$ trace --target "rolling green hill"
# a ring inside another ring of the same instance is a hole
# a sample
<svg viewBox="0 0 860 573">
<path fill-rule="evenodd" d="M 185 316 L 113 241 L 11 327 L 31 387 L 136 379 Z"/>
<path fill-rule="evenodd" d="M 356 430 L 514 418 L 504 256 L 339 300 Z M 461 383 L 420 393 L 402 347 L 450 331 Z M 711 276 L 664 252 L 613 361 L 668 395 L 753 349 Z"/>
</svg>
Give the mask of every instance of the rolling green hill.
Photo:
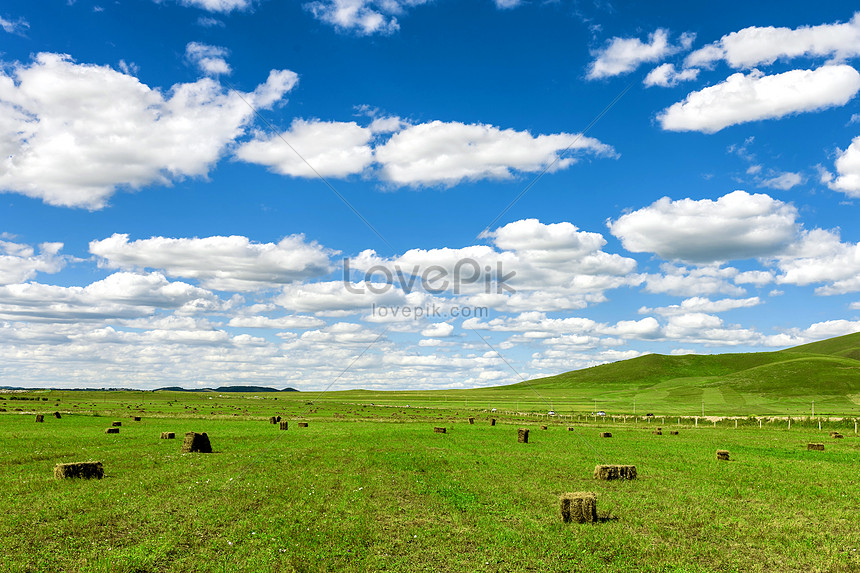
<svg viewBox="0 0 860 573">
<path fill-rule="evenodd" d="M 815 400 L 817 412 L 860 413 L 860 332 L 774 352 L 675 356 L 652 354 L 633 359 L 570 372 L 504 387 L 508 391 L 522 390 L 550 397 L 575 396 L 589 397 L 614 407 L 636 400 L 642 406 L 678 412 L 697 409 L 704 403 L 711 413 L 775 413 L 805 409 Z"/>
</svg>

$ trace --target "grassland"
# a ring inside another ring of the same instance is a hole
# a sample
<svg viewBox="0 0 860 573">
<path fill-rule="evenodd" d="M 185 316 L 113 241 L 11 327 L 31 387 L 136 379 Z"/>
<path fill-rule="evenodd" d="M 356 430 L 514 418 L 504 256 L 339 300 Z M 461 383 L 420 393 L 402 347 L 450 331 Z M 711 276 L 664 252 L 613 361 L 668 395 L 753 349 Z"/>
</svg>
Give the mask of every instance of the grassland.
<svg viewBox="0 0 860 573">
<path fill-rule="evenodd" d="M 32 392 L 24 395 L 38 400 L 4 400 L 0 421 L 0 471 L 3 475 L 0 571 L 156 572 L 161 571 L 525 571 L 635 570 L 640 571 L 860 571 L 860 529 L 857 525 L 860 446 L 850 419 L 822 423 L 795 418 L 790 431 L 786 421 L 725 420 L 715 424 L 695 419 L 595 419 L 580 415 L 565 419 L 487 412 L 487 404 L 430 399 L 434 407 L 422 407 L 422 394 L 412 394 L 410 408 L 381 405 L 385 394 L 356 393 L 316 396 L 293 393 L 246 395 L 126 392 Z M 596 491 L 601 523 L 564 525 L 558 517 L 557 495 L 574 490 Z M 56 462 L 102 460 L 107 476 L 101 480 L 54 480 L 51 471 Z M 591 475 L 596 463 L 635 463 L 641 478 L 626 483 L 594 481 Z M 206 431 L 212 439 L 214 454 L 180 454 L 181 435 L 187 431 Z M 290 422 L 290 430 L 281 431 L 266 420 L 277 413 Z M 517 427 L 531 427 L 530 444 L 516 444 Z M 103 434 L 113 420 L 123 421 L 120 435 Z M 729 449 L 733 462 L 717 462 L 715 449 Z M 651 434 L 656 425 L 681 432 L 676 436 Z M 825 452 L 807 452 L 807 442 L 826 442 Z M 63 413 L 35 424 L 33 412 Z M 175 431 L 180 440 L 159 440 L 161 431 Z M 838 429 L 846 438 L 829 439 L 828 431 Z M 448 434 L 433 434 L 433 426 L 447 426 Z M 612 431 L 612 439 L 599 439 L 599 431 Z M 309 428 L 296 428 L 298 420 L 308 421 Z"/>
<path fill-rule="evenodd" d="M 357 571 L 548 572 L 599 570 L 671 572 L 860 572 L 860 441 L 855 430 L 860 408 L 860 334 L 779 352 L 709 356 L 649 356 L 506 387 L 426 392 L 231 393 L 35 391 L 0 395 L 0 505 L 1 570 L 13 572 Z M 558 495 L 580 489 L 597 492 L 600 523 L 563 525 L 558 515 Z M 52 470 L 56 462 L 103 461 L 106 474 L 103 480 L 54 480 Z M 640 479 L 627 482 L 596 482 L 591 475 L 597 463 L 636 464 Z M 180 454 L 181 437 L 186 431 L 208 432 L 214 454 Z M 530 444 L 516 444 L 518 427 L 531 428 Z M 266 420 L 275 414 L 290 423 L 286 432 Z M 123 422 L 118 436 L 103 433 L 114 419 Z M 732 462 L 715 460 L 716 449 L 730 450 Z M 809 442 L 825 442 L 825 451 L 806 451 Z M 177 440 L 159 440 L 161 432 L 176 432 Z M 446 435 L 432 432 L 434 425 L 448 428 Z M 596 409 L 607 411 L 605 419 L 590 414 Z M 843 439 L 830 438 L 829 431 L 841 431 Z"/>
</svg>

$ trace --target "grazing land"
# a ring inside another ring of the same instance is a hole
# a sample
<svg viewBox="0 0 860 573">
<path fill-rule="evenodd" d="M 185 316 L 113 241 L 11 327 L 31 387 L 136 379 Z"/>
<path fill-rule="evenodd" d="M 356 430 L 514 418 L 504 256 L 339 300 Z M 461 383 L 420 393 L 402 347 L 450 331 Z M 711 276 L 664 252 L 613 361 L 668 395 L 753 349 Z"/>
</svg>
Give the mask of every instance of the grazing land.
<svg viewBox="0 0 860 573">
<path fill-rule="evenodd" d="M 860 569 L 860 530 L 857 526 L 860 446 L 850 418 L 823 423 L 795 418 L 789 431 L 786 421 L 725 420 L 718 422 L 652 418 L 539 417 L 458 405 L 422 407 L 414 394 L 409 408 L 380 405 L 386 395 L 326 395 L 315 400 L 303 393 L 229 394 L 52 391 L 19 394 L 40 400 L 4 400 L 22 410 L 0 413 L 0 466 L 3 475 L 0 568 L 4 571 L 567 571 L 588 569 L 654 571 L 853 571 Z M 594 491 L 598 499 L 598 524 L 564 524 L 559 516 L 558 496 L 567 491 Z M 102 480 L 54 479 L 55 463 L 101 461 L 106 475 Z M 591 474 L 599 463 L 635 464 L 639 477 L 633 481 L 595 481 Z M 211 454 L 180 454 L 182 438 L 187 431 L 207 432 L 215 452 Z M 276 413 L 290 424 L 286 432 L 268 421 Z M 530 428 L 529 444 L 516 443 L 519 427 Z M 120 434 L 104 434 L 113 420 L 121 420 Z M 716 449 L 730 450 L 731 462 L 716 460 Z M 810 442 L 825 442 L 825 451 L 807 451 Z M 652 434 L 658 424 L 679 434 Z M 175 432 L 177 440 L 160 439 L 161 432 Z M 35 423 L 35 411 L 46 413 L 44 423 Z M 846 438 L 830 439 L 829 431 L 840 431 Z M 437 425 L 448 428 L 446 434 L 432 432 Z"/>
<path fill-rule="evenodd" d="M 712 356 L 650 356 L 508 387 L 427 392 L 328 392 L 31 391 L 0 393 L 0 473 L 3 477 L 0 570 L 13 572 L 308 571 L 667 571 L 860 572 L 860 441 L 855 430 L 858 417 L 858 336 L 854 335 L 781 352 Z M 597 494 L 597 523 L 563 523 L 558 498 L 566 492 L 590 492 Z M 55 479 L 57 463 L 102 462 L 103 479 Z M 596 464 L 636 465 L 636 480 L 604 481 L 592 477 Z M 214 452 L 210 454 L 180 452 L 185 432 L 206 432 Z M 518 428 L 529 429 L 528 443 L 517 443 Z M 716 450 L 728 450 L 730 461 L 717 460 Z"/>
</svg>

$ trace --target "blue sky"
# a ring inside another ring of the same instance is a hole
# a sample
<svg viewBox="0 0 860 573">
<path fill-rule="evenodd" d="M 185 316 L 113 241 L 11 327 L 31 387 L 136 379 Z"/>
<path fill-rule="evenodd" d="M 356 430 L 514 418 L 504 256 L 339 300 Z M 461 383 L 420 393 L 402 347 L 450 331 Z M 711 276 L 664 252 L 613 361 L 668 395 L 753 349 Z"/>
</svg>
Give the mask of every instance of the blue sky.
<svg viewBox="0 0 860 573">
<path fill-rule="evenodd" d="M 860 233 L 855 223 L 860 195 L 860 16 L 849 2 L 720 3 L 719 9 L 679 3 L 477 0 L 233 0 L 5 1 L 0 17 L 0 386 L 141 387 L 255 384 L 306 390 L 458 388 L 504 384 L 650 353 L 706 353 L 774 350 L 860 330 Z"/>
</svg>

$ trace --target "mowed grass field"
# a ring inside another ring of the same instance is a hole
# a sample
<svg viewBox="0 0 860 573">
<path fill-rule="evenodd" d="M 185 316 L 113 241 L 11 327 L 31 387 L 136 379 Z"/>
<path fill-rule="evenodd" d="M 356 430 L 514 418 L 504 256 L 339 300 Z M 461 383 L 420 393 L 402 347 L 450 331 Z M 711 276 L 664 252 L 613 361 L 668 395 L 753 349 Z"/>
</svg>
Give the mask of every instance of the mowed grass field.
<svg viewBox="0 0 860 573">
<path fill-rule="evenodd" d="M 380 406 L 388 394 L 314 396 L 294 393 L 247 395 L 123 392 L 31 392 L 39 401 L 0 401 L 0 439 L 1 571 L 467 571 L 860 571 L 860 439 L 854 434 L 853 421 L 795 423 L 739 421 L 693 424 L 692 420 L 587 421 L 583 416 L 566 420 L 488 412 L 476 402 L 468 406 L 427 398 L 437 407 L 423 408 L 421 394 L 411 394 L 410 407 Z M 596 491 L 600 523 L 564 524 L 559 517 L 558 496 L 566 491 Z M 56 462 L 102 461 L 106 472 L 103 480 L 54 480 L 52 471 Z M 626 482 L 595 481 L 591 476 L 597 463 L 636 464 L 640 478 Z M 214 454 L 180 454 L 181 438 L 186 431 L 208 432 Z M 286 432 L 266 420 L 277 413 L 290 423 Z M 516 443 L 518 427 L 530 428 L 530 444 Z M 103 433 L 114 419 L 123 423 L 117 436 Z M 717 461 L 716 449 L 730 450 L 731 462 Z M 808 442 L 825 442 L 825 451 L 806 451 Z M 159 440 L 162 431 L 176 432 L 176 440 Z M 35 411 L 47 413 L 44 423 L 35 423 Z M 447 434 L 433 433 L 433 426 L 447 427 Z M 600 431 L 611 431 L 613 438 L 598 438 Z M 837 428 L 845 439 L 828 437 Z M 663 436 L 651 433 L 660 424 Z"/>
</svg>

